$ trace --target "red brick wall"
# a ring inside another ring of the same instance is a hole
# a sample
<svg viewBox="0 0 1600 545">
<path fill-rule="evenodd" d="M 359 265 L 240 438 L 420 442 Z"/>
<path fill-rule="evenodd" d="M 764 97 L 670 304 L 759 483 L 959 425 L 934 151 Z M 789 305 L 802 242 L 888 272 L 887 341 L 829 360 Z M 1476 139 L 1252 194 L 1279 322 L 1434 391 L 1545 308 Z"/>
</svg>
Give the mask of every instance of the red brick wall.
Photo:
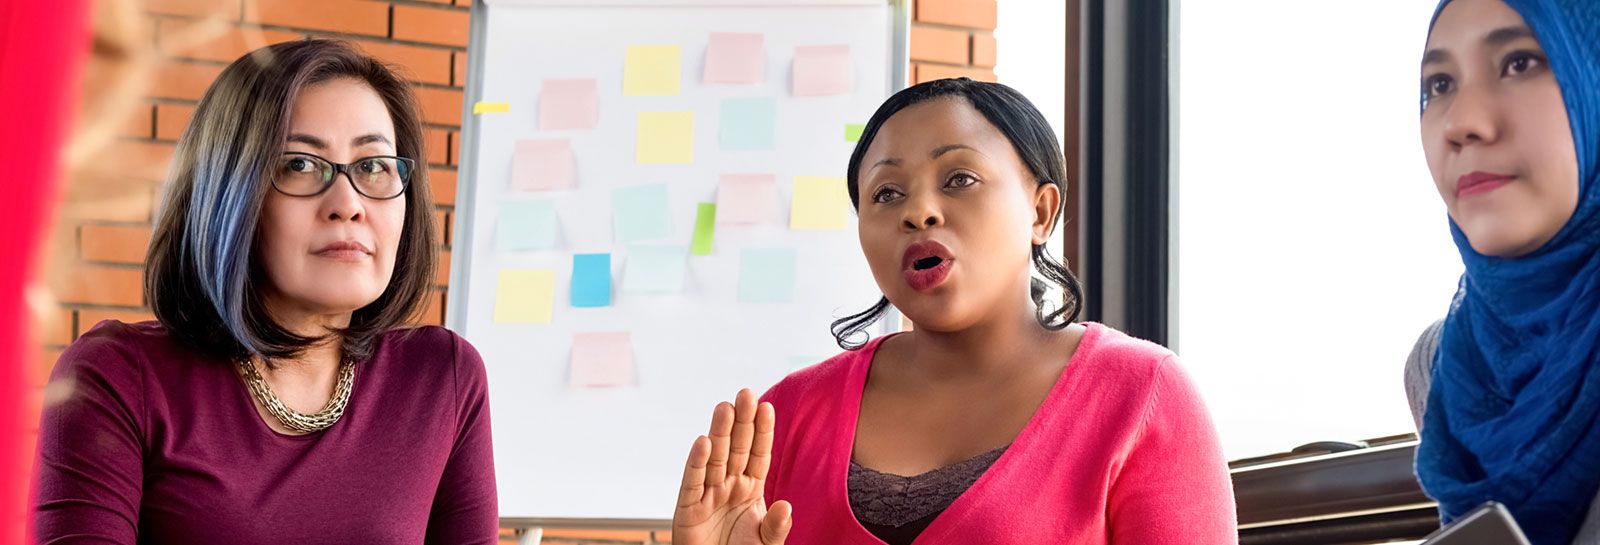
<svg viewBox="0 0 1600 545">
<path fill-rule="evenodd" d="M 350 40 L 368 52 L 400 68 L 415 84 L 425 123 L 427 158 L 442 236 L 441 269 L 425 322 L 441 324 L 449 272 L 449 226 L 452 220 L 469 28 L 469 0 L 144 0 L 133 21 L 110 21 L 134 29 L 134 44 L 156 52 L 155 72 L 107 150 L 96 154 L 108 163 L 102 168 L 89 167 L 93 184 L 76 177 L 68 190 L 46 274 L 56 304 L 45 311 L 49 321 L 42 333 L 46 359 L 35 367 L 39 386 L 63 348 L 102 319 L 137 321 L 153 319 L 142 296 L 144 258 L 166 168 L 177 139 L 194 112 L 197 101 L 224 66 L 245 53 L 268 44 L 311 37 L 332 37 Z M 913 82 L 959 76 L 994 81 L 996 0 L 915 0 L 910 56 Z M 667 532 L 551 529 L 544 532 L 544 542 L 564 545 L 582 543 L 630 544 L 671 542 Z M 105 79 L 104 68 L 91 63 L 87 76 L 90 87 Z M 102 0 L 97 15 L 102 26 L 117 13 Z"/>
</svg>

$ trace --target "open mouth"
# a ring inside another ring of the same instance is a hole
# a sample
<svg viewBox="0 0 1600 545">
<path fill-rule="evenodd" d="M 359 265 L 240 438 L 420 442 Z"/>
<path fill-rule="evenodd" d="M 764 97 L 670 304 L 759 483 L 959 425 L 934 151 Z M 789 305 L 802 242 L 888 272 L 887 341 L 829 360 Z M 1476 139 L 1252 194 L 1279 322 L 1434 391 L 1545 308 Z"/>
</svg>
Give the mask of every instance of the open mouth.
<svg viewBox="0 0 1600 545">
<path fill-rule="evenodd" d="M 937 241 L 928 240 L 911 244 L 905 251 L 902 262 L 903 276 L 908 285 L 917 291 L 928 291 L 940 285 L 948 278 L 954 259 L 949 249 Z"/>
<path fill-rule="evenodd" d="M 915 260 L 913 264 L 913 269 L 919 271 L 931 269 L 938 266 L 945 261 L 944 258 L 937 256 L 932 256 Z"/>
</svg>

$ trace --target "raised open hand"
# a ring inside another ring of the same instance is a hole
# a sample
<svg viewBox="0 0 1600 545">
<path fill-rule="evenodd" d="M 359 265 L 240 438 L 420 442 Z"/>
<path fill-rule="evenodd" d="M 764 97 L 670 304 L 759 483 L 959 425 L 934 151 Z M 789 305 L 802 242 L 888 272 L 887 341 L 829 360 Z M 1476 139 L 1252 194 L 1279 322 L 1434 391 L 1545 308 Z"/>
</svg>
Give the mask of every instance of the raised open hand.
<svg viewBox="0 0 1600 545">
<path fill-rule="evenodd" d="M 791 508 L 787 501 L 774 502 L 769 511 L 764 502 L 764 482 L 769 468 L 774 434 L 774 410 L 770 403 L 757 403 L 756 397 L 749 389 L 739 391 L 734 403 L 721 402 L 714 409 L 709 437 L 701 436 L 696 438 L 687 461 L 672 526 L 672 540 L 675 545 L 783 545 L 791 525 Z"/>
</svg>

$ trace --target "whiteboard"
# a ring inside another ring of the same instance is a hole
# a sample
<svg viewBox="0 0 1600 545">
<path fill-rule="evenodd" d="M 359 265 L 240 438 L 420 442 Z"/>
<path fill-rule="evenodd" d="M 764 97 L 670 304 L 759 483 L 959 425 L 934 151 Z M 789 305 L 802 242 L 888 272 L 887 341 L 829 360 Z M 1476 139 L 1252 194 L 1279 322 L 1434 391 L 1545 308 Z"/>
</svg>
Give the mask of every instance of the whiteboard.
<svg viewBox="0 0 1600 545">
<path fill-rule="evenodd" d="M 706 432 L 712 407 L 745 386 L 760 392 L 793 370 L 839 352 L 828 327 L 835 318 L 864 310 L 881 297 L 860 252 L 853 213 L 843 231 L 790 231 L 787 206 L 795 176 L 842 176 L 854 144 L 843 137 L 846 123 L 864 123 L 886 97 L 905 85 L 907 13 L 906 3 L 877 0 L 766 2 L 703 1 L 685 4 L 655 1 L 572 3 L 492 0 L 475 4 L 453 244 L 452 282 L 447 295 L 447 324 L 475 345 L 487 365 L 501 518 L 508 525 L 557 525 L 584 521 L 631 525 L 660 525 L 671 516 L 683 464 L 693 437 Z M 720 174 L 774 174 L 784 200 L 782 226 L 717 226 L 713 255 L 690 257 L 682 294 L 633 294 L 621 289 L 631 245 L 614 241 L 611 195 L 613 189 L 649 183 L 668 184 L 672 235 L 665 243 L 688 249 L 694 228 L 696 203 L 713 202 Z M 629 385 L 601 388 L 571 387 L 569 364 L 574 333 L 629 332 L 636 374 Z M 512 187 L 512 160 L 518 139 L 570 138 L 577 174 L 576 189 L 531 194 Z M 494 311 L 499 270 L 532 268 L 556 271 L 552 321 L 548 325 L 496 323 Z M 702 84 L 701 72 L 709 32 L 761 33 L 766 51 L 766 83 L 738 85 Z M 792 303 L 743 304 L 737 298 L 741 249 L 791 247 L 797 256 L 795 296 Z M 855 82 L 851 93 L 831 96 L 791 97 L 789 72 L 796 45 L 849 44 Z M 665 110 L 694 111 L 693 163 L 671 165 L 635 164 L 636 113 Z M 557 250 L 508 253 L 497 248 L 495 235 L 503 203 L 530 197 L 553 200 L 559 221 Z M 723 98 L 774 97 L 778 106 L 773 151 L 723 151 L 719 145 L 719 106 Z M 544 79 L 596 78 L 599 118 L 592 130 L 539 130 L 537 104 Z M 624 57 L 628 45 L 680 45 L 682 90 L 677 96 L 623 96 Z M 612 307 L 574 308 L 568 303 L 573 253 L 612 253 Z M 506 113 L 470 114 L 479 101 L 509 102 Z"/>
</svg>

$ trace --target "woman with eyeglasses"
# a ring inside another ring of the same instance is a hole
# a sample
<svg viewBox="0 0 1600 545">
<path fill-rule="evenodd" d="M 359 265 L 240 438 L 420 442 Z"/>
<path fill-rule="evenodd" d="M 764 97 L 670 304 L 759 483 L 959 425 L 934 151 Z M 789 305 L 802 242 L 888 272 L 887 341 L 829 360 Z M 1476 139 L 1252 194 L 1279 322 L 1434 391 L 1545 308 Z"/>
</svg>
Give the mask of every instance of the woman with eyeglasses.
<svg viewBox="0 0 1600 545">
<path fill-rule="evenodd" d="M 39 543 L 390 543 L 491 544 L 497 540 L 497 511 L 484 366 L 474 348 L 444 328 L 408 326 L 424 307 L 437 260 L 432 200 L 424 171 L 421 126 L 409 85 L 380 63 L 337 41 L 307 40 L 271 46 L 246 55 L 225 69 L 206 93 L 176 148 L 167 194 L 147 257 L 146 299 L 159 321 L 130 324 L 108 321 L 96 325 L 64 352 L 53 372 L 42 417 L 32 524 Z"/>
<path fill-rule="evenodd" d="M 1466 269 L 1445 321 L 1424 333 L 1406 366 L 1407 393 L 1421 430 L 1415 468 L 1424 490 L 1435 500 L 1446 523 L 1491 500 L 1505 505 L 1535 545 L 1600 544 L 1600 267 L 1600 4 L 1592 0 L 1445 0 L 1437 9 L 1420 63 L 1422 144 L 1434 184 L 1448 210 L 1450 228 Z"/>
</svg>

